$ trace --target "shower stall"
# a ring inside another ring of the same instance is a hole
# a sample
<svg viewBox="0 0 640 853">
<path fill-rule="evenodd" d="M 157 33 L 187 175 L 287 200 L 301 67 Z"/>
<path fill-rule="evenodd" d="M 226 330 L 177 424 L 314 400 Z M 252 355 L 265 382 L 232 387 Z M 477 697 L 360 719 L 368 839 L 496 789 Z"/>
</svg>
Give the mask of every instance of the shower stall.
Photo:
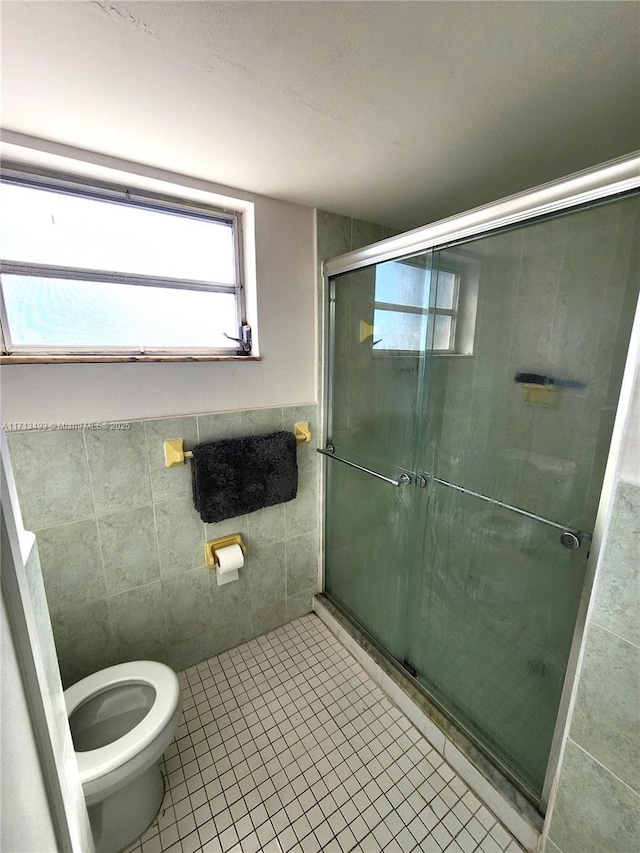
<svg viewBox="0 0 640 853">
<path fill-rule="evenodd" d="M 325 263 L 326 305 L 325 460 L 324 595 L 421 689 L 430 704 L 459 730 L 540 813 L 545 810 L 575 665 L 571 662 L 579 645 L 601 527 L 607 508 L 607 464 L 638 295 L 640 270 L 640 206 L 638 162 L 628 159 L 389 240 Z"/>
</svg>

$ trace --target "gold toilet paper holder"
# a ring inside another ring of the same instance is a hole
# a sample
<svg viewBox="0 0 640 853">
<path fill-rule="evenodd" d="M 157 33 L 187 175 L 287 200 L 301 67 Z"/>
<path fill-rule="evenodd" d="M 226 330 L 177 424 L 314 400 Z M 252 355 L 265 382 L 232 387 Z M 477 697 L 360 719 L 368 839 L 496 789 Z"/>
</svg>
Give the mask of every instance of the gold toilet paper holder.
<svg viewBox="0 0 640 853">
<path fill-rule="evenodd" d="M 217 562 L 215 554 L 216 550 L 235 544 L 240 546 L 245 557 L 247 553 L 247 549 L 240 533 L 236 533 L 205 542 L 205 558 L 207 567 L 214 570 L 217 566 Z"/>
</svg>

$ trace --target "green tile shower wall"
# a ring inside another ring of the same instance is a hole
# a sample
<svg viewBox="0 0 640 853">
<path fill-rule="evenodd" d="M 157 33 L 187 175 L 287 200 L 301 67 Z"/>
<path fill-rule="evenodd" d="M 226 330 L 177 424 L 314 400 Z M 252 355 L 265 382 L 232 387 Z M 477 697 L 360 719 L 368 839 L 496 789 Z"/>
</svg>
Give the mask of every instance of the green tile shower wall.
<svg viewBox="0 0 640 853">
<path fill-rule="evenodd" d="M 16 432 L 8 437 L 25 527 L 35 532 L 63 681 L 66 687 L 93 671 L 119 662 L 143 658 L 161 660 L 180 670 L 309 612 L 317 584 L 319 546 L 316 445 L 317 409 L 315 405 L 218 413 L 134 422 L 129 430 L 63 430 Z M 201 441 L 291 429 L 296 421 L 310 421 L 314 441 L 298 448 L 299 486 L 296 500 L 215 524 L 203 524 L 192 505 L 190 467 L 167 469 L 164 464 L 163 440 L 184 436 L 186 448 Z M 204 567 L 204 540 L 239 531 L 248 546 L 248 558 L 238 581 L 218 588 L 215 573 Z"/>
<path fill-rule="evenodd" d="M 615 495 L 608 532 L 604 541 L 592 615 L 585 640 L 584 656 L 567 746 L 559 777 L 557 798 L 552 812 L 546 853 L 636 853 L 640 846 L 640 636 L 638 630 L 640 605 L 640 485 L 619 480 Z"/>
<path fill-rule="evenodd" d="M 322 262 L 393 236 L 399 233 L 396 229 L 320 210 L 316 210 L 317 254 L 319 266 L 318 275 L 318 317 L 322 318 L 324 314 L 324 300 L 325 296 L 322 272 Z M 320 347 L 319 372 L 319 387 L 322 387 L 322 380 L 324 368 L 324 353 Z M 318 333 L 322 336 L 322 328 Z"/>
</svg>

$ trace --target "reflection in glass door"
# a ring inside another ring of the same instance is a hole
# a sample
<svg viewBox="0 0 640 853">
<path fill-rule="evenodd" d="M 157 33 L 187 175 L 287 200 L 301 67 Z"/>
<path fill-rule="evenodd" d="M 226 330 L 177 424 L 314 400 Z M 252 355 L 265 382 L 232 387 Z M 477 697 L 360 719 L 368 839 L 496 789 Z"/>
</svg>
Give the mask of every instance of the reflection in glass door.
<svg viewBox="0 0 640 853">
<path fill-rule="evenodd" d="M 433 700 L 536 802 L 540 802 L 606 462 L 638 288 L 638 196 L 630 196 L 535 221 L 460 244 L 340 275 L 332 281 L 332 346 L 329 433 L 334 459 L 327 463 L 326 592 L 416 677 Z M 397 486 L 403 473 L 410 474 L 411 484 Z"/>
<path fill-rule="evenodd" d="M 401 482 L 405 473 L 414 470 L 425 363 L 424 350 L 429 312 L 430 280 L 430 254 L 424 253 L 410 259 L 390 262 L 344 274 L 331 285 L 330 438 L 332 460 L 327 467 L 327 510 L 325 522 L 325 571 L 327 592 L 401 662 L 407 639 L 405 619 L 410 562 L 408 550 L 413 548 L 412 523 L 415 498 L 411 484 Z"/>
</svg>

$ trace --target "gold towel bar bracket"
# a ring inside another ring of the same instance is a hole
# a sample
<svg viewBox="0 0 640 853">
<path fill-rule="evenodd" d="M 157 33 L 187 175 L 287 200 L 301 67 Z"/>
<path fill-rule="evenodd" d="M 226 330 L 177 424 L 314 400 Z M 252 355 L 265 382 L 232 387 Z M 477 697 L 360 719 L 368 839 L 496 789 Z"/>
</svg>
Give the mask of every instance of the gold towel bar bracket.
<svg viewBox="0 0 640 853">
<path fill-rule="evenodd" d="M 165 466 L 169 468 L 186 464 L 186 458 L 191 458 L 193 455 L 192 451 L 184 451 L 184 439 L 164 440 L 164 446 Z"/>
<path fill-rule="evenodd" d="M 310 428 L 308 422 L 296 422 L 294 425 L 294 430 L 297 443 L 302 444 L 310 443 L 312 438 Z"/>
<path fill-rule="evenodd" d="M 184 439 L 164 440 L 164 448 L 165 466 L 169 468 L 184 465 L 187 458 L 193 458 L 193 451 L 184 451 Z M 302 444 L 310 443 L 312 438 L 308 422 L 298 422 L 294 424 L 294 430 L 297 443 Z"/>
</svg>

